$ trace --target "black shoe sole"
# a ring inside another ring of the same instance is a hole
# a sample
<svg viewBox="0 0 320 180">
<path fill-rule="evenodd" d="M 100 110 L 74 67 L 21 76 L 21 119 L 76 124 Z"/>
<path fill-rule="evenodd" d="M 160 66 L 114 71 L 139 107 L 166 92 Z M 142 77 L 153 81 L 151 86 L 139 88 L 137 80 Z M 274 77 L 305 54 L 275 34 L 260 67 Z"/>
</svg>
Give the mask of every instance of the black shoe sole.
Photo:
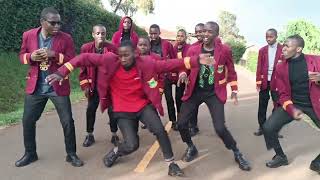
<svg viewBox="0 0 320 180">
<path fill-rule="evenodd" d="M 271 168 L 277 168 L 282 166 L 286 166 L 290 164 L 288 162 L 284 162 L 284 163 L 279 164 L 275 166 L 268 166 L 268 164 L 266 164 L 266 167 Z"/>
<path fill-rule="evenodd" d="M 168 175 L 174 177 L 184 177 L 184 173 L 182 172 L 169 172 Z"/>
<path fill-rule="evenodd" d="M 28 165 L 38 160 L 38 157 L 35 158 L 31 160 L 26 164 L 20 165 L 15 164 L 16 167 L 23 167 Z"/>
<path fill-rule="evenodd" d="M 71 159 L 68 157 L 66 157 L 66 162 L 70 163 L 72 166 L 76 167 L 80 167 L 84 165 L 83 161 L 81 164 L 77 164 L 73 163 Z"/>
</svg>

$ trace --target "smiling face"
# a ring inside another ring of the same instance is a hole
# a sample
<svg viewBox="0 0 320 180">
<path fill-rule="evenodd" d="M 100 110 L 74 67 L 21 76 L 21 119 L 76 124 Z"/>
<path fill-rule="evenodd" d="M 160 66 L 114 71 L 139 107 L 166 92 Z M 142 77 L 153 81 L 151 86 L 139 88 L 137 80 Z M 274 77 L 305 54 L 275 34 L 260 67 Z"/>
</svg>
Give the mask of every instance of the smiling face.
<svg viewBox="0 0 320 180">
<path fill-rule="evenodd" d="M 203 40 L 203 34 L 204 26 L 198 25 L 200 26 L 196 26 L 195 29 L 195 35 L 198 40 L 198 41 L 202 42 Z"/>
<path fill-rule="evenodd" d="M 215 38 L 219 35 L 218 29 L 219 28 L 215 26 L 210 23 L 206 23 L 204 27 L 203 36 L 203 43 L 206 45 L 212 44 Z"/>
</svg>

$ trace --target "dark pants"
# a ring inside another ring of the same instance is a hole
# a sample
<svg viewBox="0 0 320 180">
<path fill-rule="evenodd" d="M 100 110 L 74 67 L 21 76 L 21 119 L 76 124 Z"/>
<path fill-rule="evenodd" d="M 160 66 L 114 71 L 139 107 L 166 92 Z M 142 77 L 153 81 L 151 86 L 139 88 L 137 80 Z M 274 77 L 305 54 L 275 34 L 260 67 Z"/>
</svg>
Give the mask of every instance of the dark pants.
<svg viewBox="0 0 320 180">
<path fill-rule="evenodd" d="M 225 124 L 224 105 L 216 96 L 213 92 L 204 91 L 204 90 L 195 89 L 192 96 L 186 101 L 182 103 L 181 112 L 178 118 L 178 127 L 182 140 L 188 144 L 192 142 L 190 134 L 188 129 L 188 125 L 190 121 L 194 116 L 194 111 L 199 108 L 200 104 L 205 103 L 209 109 L 211 116 L 214 128 L 219 137 L 221 138 L 225 145 L 227 149 L 231 149 L 236 150 L 236 142 L 227 128 Z"/>
<path fill-rule="evenodd" d="M 268 105 L 268 104 L 270 97 L 270 93 L 271 95 L 272 100 L 274 103 L 275 104 L 278 99 L 278 95 L 276 91 L 271 91 L 270 88 L 270 81 L 268 81 L 267 88 L 268 89 L 262 90 L 259 93 L 259 99 L 258 116 L 258 122 L 261 129 L 266 121 L 266 116 Z"/>
<path fill-rule="evenodd" d="M 26 95 L 25 100 L 24 107 L 23 120 L 22 118 L 23 126 L 23 131 L 25 151 L 31 153 L 36 153 L 36 138 L 35 140 L 36 132 L 36 123 L 39 119 L 43 111 L 49 98 L 51 100 L 55 107 L 59 116 L 60 121 L 63 128 L 65 147 L 67 154 L 72 154 L 76 153 L 76 142 L 74 121 L 72 117 L 71 103 L 70 102 L 69 96 L 53 96 L 31 95 Z"/>
<path fill-rule="evenodd" d="M 160 145 L 164 158 L 168 161 L 173 160 L 173 154 L 172 150 L 171 143 L 158 114 L 154 107 L 151 105 L 147 105 L 140 111 L 136 113 L 114 112 L 114 118 L 117 119 L 119 127 L 123 137 L 123 142 L 119 144 L 118 148 L 118 152 L 122 155 L 126 155 L 131 153 L 137 150 L 139 146 L 139 142 L 138 129 L 139 120 L 146 125 L 150 132 L 155 135 Z"/>
<path fill-rule="evenodd" d="M 96 113 L 99 103 L 99 98 L 97 90 L 94 90 L 92 96 L 91 95 L 88 99 L 88 102 L 86 114 L 87 131 L 88 133 L 92 133 L 94 130 L 94 126 L 96 118 Z M 110 126 L 111 132 L 117 132 L 118 128 L 117 126 L 117 122 L 112 118 L 112 107 L 108 108 L 108 113 L 110 122 Z"/>
<path fill-rule="evenodd" d="M 177 109 L 177 112 L 179 115 L 180 111 L 182 102 L 181 99 L 184 93 L 184 91 L 185 87 L 183 83 L 180 87 L 177 87 L 176 85 L 175 100 L 174 102 L 172 91 L 172 86 L 177 84 L 171 82 L 167 79 L 164 80 L 165 84 L 164 91 L 165 97 L 167 104 L 168 113 L 169 117 L 169 120 L 173 122 L 176 122 L 176 109 Z M 175 110 L 175 105 L 176 103 L 176 108 Z"/>
<path fill-rule="evenodd" d="M 293 121 L 294 119 L 281 107 L 280 107 L 276 109 L 265 123 L 263 126 L 264 135 L 266 144 L 268 150 L 274 148 L 280 148 L 281 146 L 278 139 L 278 133 L 282 128 L 285 125 Z M 301 110 L 307 115 L 314 121 L 319 128 L 320 126 L 319 120 L 314 111 L 312 107 L 307 107 L 295 106 Z"/>
</svg>

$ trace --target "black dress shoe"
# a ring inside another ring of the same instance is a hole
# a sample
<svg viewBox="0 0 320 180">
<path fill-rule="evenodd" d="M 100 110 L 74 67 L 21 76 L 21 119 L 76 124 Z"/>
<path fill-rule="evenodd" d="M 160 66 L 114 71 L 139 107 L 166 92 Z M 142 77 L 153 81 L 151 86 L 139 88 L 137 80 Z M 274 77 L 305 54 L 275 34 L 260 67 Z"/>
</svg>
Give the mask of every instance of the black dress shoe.
<svg viewBox="0 0 320 180">
<path fill-rule="evenodd" d="M 70 154 L 66 156 L 66 161 L 70 163 L 71 163 L 72 166 L 76 167 L 80 167 L 84 165 L 83 161 L 79 159 L 79 157 L 75 154 Z"/>
<path fill-rule="evenodd" d="M 240 169 L 245 171 L 249 171 L 251 170 L 250 163 L 243 157 L 242 153 L 234 153 L 235 160 L 238 164 Z"/>
<path fill-rule="evenodd" d="M 27 165 L 33 162 L 38 160 L 38 158 L 37 153 L 25 153 L 22 158 L 15 162 L 15 166 L 18 167 L 22 167 Z"/>
<path fill-rule="evenodd" d="M 117 135 L 113 135 L 111 139 L 111 143 L 115 146 L 119 146 L 118 145 L 120 141 L 119 137 Z"/>
<path fill-rule="evenodd" d="M 272 160 L 266 163 L 266 166 L 270 168 L 277 168 L 281 166 L 284 166 L 289 164 L 286 156 L 275 155 L 272 159 Z"/>
<path fill-rule="evenodd" d="M 317 158 L 312 161 L 310 165 L 310 169 L 319 173 L 320 173 L 320 154 Z"/>
<path fill-rule="evenodd" d="M 169 168 L 168 175 L 171 176 L 183 176 L 184 174 L 184 173 L 176 163 L 172 162 L 169 166 Z"/>
<path fill-rule="evenodd" d="M 172 126 L 171 127 L 174 131 L 178 131 L 178 127 L 176 122 L 172 122 Z"/>
<path fill-rule="evenodd" d="M 199 132 L 199 128 L 197 127 L 192 127 L 188 130 L 190 131 L 191 138 L 192 137 L 198 134 Z"/>
<path fill-rule="evenodd" d="M 111 167 L 120 156 L 119 153 L 115 153 L 113 149 L 109 152 L 109 153 L 104 156 L 103 161 L 106 167 Z"/>
<path fill-rule="evenodd" d="M 189 162 L 193 160 L 198 156 L 198 152 L 197 148 L 193 145 L 194 146 L 191 146 L 187 148 L 185 153 L 184 154 L 182 158 L 182 161 Z"/>
<path fill-rule="evenodd" d="M 88 147 L 92 145 L 94 142 L 95 144 L 95 139 L 93 135 L 92 134 L 88 134 L 88 136 L 87 134 L 83 143 L 83 147 Z"/>
<path fill-rule="evenodd" d="M 255 132 L 254 133 L 255 136 L 259 136 L 263 135 L 263 132 L 261 128 L 260 128 Z"/>
</svg>

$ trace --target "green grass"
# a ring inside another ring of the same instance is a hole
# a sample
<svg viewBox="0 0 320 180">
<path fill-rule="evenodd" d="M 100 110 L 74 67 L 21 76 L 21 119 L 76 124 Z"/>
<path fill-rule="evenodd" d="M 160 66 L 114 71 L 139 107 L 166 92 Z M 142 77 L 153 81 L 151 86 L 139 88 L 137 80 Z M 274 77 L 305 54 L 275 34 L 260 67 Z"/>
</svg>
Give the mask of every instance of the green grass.
<svg viewBox="0 0 320 180">
<path fill-rule="evenodd" d="M 23 106 L 25 94 L 25 79 L 28 67 L 27 65 L 23 65 L 19 62 L 17 53 L 0 53 L 0 73 L 1 71 L 0 82 L 1 86 L 0 87 L 0 126 L 6 126 L 17 123 L 21 120 L 23 111 Z M 79 87 L 78 75 L 79 71 L 75 71 L 75 72 L 71 74 L 70 83 L 71 81 L 72 92 L 70 97 L 72 102 L 73 103 L 77 102 L 84 97 Z M 54 109 L 53 104 L 49 101 L 47 104 L 45 111 L 48 111 Z"/>
<path fill-rule="evenodd" d="M 258 56 L 258 52 L 252 51 L 249 52 L 247 58 L 248 56 L 246 68 L 250 70 L 250 71 L 255 73 L 256 72 L 257 64 Z"/>
</svg>

